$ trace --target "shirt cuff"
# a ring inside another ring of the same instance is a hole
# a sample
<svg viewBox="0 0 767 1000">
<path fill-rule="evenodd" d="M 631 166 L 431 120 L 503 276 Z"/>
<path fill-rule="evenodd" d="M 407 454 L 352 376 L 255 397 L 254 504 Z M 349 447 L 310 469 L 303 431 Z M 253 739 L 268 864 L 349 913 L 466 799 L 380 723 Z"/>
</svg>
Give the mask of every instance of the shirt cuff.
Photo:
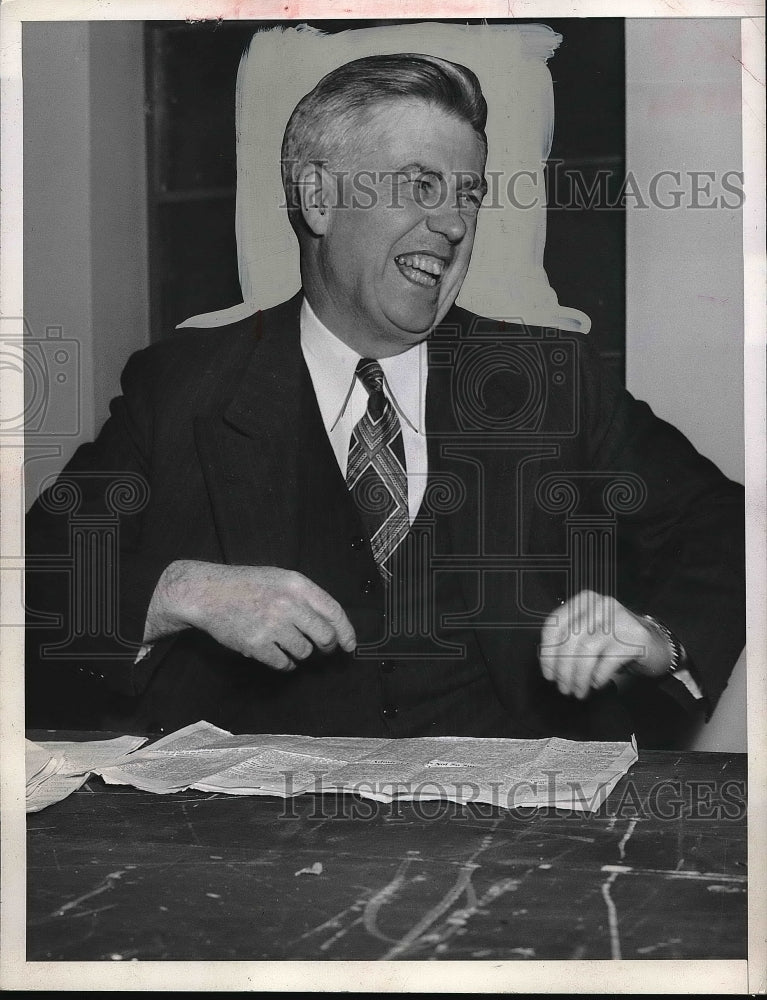
<svg viewBox="0 0 767 1000">
<path fill-rule="evenodd" d="M 141 647 L 134 661 L 134 665 L 138 664 L 142 660 L 148 656 L 151 652 L 153 648 L 153 644 L 145 644 L 141 646 Z"/>
<path fill-rule="evenodd" d="M 679 681 L 696 700 L 702 700 L 704 696 L 701 689 L 693 677 L 689 670 L 685 668 L 680 668 L 672 676 L 673 679 Z"/>
</svg>

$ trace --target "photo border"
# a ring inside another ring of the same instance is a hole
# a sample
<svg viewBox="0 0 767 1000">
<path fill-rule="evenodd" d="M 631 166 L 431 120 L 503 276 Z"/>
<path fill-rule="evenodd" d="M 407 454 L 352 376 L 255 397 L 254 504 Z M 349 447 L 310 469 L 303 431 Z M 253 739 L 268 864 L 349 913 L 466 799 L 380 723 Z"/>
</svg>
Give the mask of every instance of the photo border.
<svg viewBox="0 0 767 1000">
<path fill-rule="evenodd" d="M 358 989 L 365 992 L 501 992 L 736 993 L 764 991 L 767 978 L 765 939 L 767 900 L 763 867 L 767 852 L 767 777 L 765 770 L 767 683 L 764 567 L 767 563 L 767 529 L 765 519 L 765 452 L 764 61 L 764 6 L 754 1 L 723 4 L 714 0 L 693 0 L 674 12 L 666 2 L 561 2 L 529 0 L 462 3 L 400 0 L 349 2 L 342 11 L 344 18 L 398 17 L 420 19 L 455 17 L 740 17 L 742 26 L 743 151 L 747 210 L 744 214 L 745 321 L 744 366 L 746 449 L 748 637 L 749 856 L 753 865 L 749 885 L 749 962 L 632 961 L 430 962 L 375 963 L 361 962 L 132 962 L 111 966 L 105 962 L 25 962 L 25 845 L 23 713 L 23 628 L 4 626 L 0 664 L 2 773 L 0 808 L 2 816 L 2 907 L 0 925 L 0 988 L 5 989 L 109 989 L 318 991 Z M 256 0 L 122 0 L 116 3 L 105 0 L 6 0 L 2 5 L 2 271 L 0 275 L 0 316 L 23 316 L 22 230 L 22 145 L 21 28 L 23 21 L 224 19 L 229 20 L 301 20 L 337 17 L 341 8 L 332 0 L 302 4 Z M 3 537 L 22 537 L 23 439 L 6 438 L 0 449 L 3 482 L 0 509 Z M 23 410 L 22 381 L 3 372 L 0 416 Z M 0 621 L 21 621 L 17 594 L 0 590 Z"/>
</svg>

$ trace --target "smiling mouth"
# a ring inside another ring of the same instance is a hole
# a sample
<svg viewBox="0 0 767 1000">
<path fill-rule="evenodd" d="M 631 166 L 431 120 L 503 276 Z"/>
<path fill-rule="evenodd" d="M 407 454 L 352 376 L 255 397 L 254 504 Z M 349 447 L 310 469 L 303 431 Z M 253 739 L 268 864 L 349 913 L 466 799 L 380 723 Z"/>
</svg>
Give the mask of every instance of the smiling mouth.
<svg viewBox="0 0 767 1000">
<path fill-rule="evenodd" d="M 447 267 L 447 263 L 442 259 L 430 254 L 420 253 L 409 253 L 395 257 L 395 262 L 402 275 L 413 283 L 425 288 L 432 288 L 438 285 Z"/>
</svg>

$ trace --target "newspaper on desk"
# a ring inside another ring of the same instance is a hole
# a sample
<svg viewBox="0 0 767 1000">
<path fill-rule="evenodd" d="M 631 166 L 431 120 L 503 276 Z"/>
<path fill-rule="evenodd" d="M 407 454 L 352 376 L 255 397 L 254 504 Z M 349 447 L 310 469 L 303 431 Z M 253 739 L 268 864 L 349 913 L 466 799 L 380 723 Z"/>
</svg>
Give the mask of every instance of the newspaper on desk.
<svg viewBox="0 0 767 1000">
<path fill-rule="evenodd" d="M 145 737 L 124 736 L 115 739 L 100 741 L 74 742 L 46 742 L 42 745 L 25 740 L 26 812 L 36 812 L 64 798 L 81 787 L 92 773 L 123 760 L 126 755 L 147 742 Z"/>
<path fill-rule="evenodd" d="M 484 803 L 503 808 L 550 807 L 595 812 L 637 758 L 636 742 L 581 742 L 554 738 L 535 740 L 454 737 L 396 739 L 286 735 L 235 735 L 205 722 L 198 722 L 147 746 L 126 748 L 120 758 L 88 766 L 107 783 L 127 785 L 155 793 L 169 793 L 190 789 L 238 795 L 267 795 L 287 798 L 303 793 L 348 793 L 383 802 L 395 800 L 447 800 L 459 803 Z M 45 744 L 57 748 L 61 754 L 62 744 Z M 89 744 L 66 744 L 83 747 Z"/>
</svg>

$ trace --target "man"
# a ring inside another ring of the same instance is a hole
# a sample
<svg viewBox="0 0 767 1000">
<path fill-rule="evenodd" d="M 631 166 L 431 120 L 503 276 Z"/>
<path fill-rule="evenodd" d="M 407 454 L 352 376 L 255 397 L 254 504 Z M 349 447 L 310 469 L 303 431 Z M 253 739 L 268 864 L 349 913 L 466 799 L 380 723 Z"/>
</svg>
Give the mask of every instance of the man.
<svg viewBox="0 0 767 1000">
<path fill-rule="evenodd" d="M 80 448 L 58 482 L 30 513 L 28 603 L 40 627 L 30 628 L 28 697 L 30 723 L 170 729 L 204 718 L 237 731 L 396 736 L 425 735 L 627 737 L 633 724 L 612 683 L 625 669 L 689 705 L 711 713 L 743 643 L 743 494 L 676 432 L 604 375 L 582 339 L 481 319 L 453 306 L 469 265 L 484 188 L 486 106 L 475 76 L 466 68 L 430 56 L 400 55 L 356 60 L 327 75 L 299 104 L 286 128 L 282 161 L 288 211 L 300 245 L 302 290 L 290 301 L 223 330 L 187 333 L 132 356 L 123 375 L 123 391 L 96 443 Z M 72 550 L 72 524 L 99 523 L 118 510 L 119 553 L 109 556 L 112 534 L 88 543 L 89 558 L 104 574 L 89 597 L 112 610 L 106 580 L 113 571 L 119 584 L 113 615 L 88 616 L 88 593 L 46 567 L 46 558 Z M 146 491 L 146 502 L 115 503 L 120 481 Z M 56 497 L 70 487 L 78 499 L 64 514 Z"/>
</svg>

